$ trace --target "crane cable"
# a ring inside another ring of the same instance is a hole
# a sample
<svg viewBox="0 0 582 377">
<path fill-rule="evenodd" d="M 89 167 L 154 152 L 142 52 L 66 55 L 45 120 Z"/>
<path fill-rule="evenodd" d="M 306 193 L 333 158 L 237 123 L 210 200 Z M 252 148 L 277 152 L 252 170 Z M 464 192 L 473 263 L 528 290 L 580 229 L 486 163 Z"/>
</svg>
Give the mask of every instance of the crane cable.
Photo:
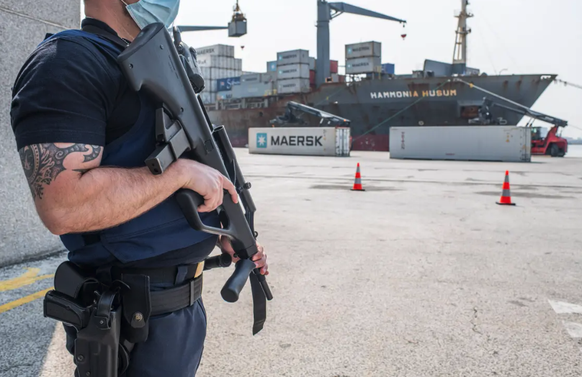
<svg viewBox="0 0 582 377">
<path fill-rule="evenodd" d="M 556 78 L 556 79 L 553 80 L 556 82 L 562 83 L 566 86 L 571 86 L 580 89 L 582 89 L 582 85 L 580 85 L 569 82 L 562 80 Z"/>
</svg>

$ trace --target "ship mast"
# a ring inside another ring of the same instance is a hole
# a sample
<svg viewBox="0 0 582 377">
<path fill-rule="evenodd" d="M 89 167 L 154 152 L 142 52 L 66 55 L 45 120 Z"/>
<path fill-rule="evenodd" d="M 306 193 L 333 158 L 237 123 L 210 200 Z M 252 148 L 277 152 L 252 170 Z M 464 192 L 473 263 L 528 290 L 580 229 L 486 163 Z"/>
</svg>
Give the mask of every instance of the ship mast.
<svg viewBox="0 0 582 377">
<path fill-rule="evenodd" d="M 467 29 L 467 19 L 473 17 L 473 14 L 467 12 L 467 7 L 469 4 L 469 0 L 461 0 L 462 4 L 462 8 L 460 13 L 456 16 L 459 20 L 458 25 L 456 32 L 456 38 L 453 59 L 453 64 L 459 64 L 457 63 L 466 64 L 467 62 L 467 35 L 471 33 L 471 29 Z"/>
</svg>

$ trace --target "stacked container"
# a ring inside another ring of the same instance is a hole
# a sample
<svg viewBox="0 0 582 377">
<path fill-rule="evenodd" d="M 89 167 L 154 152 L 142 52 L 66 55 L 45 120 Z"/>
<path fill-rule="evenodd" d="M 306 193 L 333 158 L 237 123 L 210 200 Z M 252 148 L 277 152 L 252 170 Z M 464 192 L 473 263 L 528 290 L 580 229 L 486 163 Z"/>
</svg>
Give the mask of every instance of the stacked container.
<svg viewBox="0 0 582 377">
<path fill-rule="evenodd" d="M 200 94 L 204 103 L 215 103 L 217 99 L 217 93 L 231 90 L 226 87 L 236 85 L 237 79 L 242 73 L 242 60 L 234 58 L 234 46 L 222 45 L 219 44 L 196 49 L 198 65 L 201 73 L 205 80 L 205 90 Z M 224 79 L 229 79 L 228 86 Z"/>
<path fill-rule="evenodd" d="M 277 94 L 283 94 L 302 93 L 310 91 L 310 65 L 313 61 L 310 62 L 309 52 L 306 50 L 291 50 L 293 51 L 279 52 L 277 55 Z"/>
<path fill-rule="evenodd" d="M 267 72 L 265 73 L 251 73 L 243 74 L 240 79 L 240 85 L 232 86 L 232 98 L 247 98 L 262 97 L 276 95 L 276 82 L 277 72 Z"/>
<path fill-rule="evenodd" d="M 377 42 L 365 42 L 363 43 L 351 44 L 345 46 L 346 66 L 346 74 L 355 74 L 378 73 L 382 72 L 381 57 L 381 43 Z"/>
</svg>

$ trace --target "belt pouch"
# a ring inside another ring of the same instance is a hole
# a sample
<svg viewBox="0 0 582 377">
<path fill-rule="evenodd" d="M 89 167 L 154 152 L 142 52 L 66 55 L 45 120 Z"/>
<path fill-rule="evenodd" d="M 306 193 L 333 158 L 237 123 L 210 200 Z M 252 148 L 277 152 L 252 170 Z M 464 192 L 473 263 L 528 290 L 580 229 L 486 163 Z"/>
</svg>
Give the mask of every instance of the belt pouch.
<svg viewBox="0 0 582 377">
<path fill-rule="evenodd" d="M 149 331 L 149 319 L 151 312 L 150 285 L 150 279 L 148 275 L 127 274 L 123 274 L 121 280 L 130 288 L 122 290 L 122 304 L 123 310 L 122 327 L 122 338 L 132 343 L 139 343 L 144 342 L 148 339 Z"/>
</svg>

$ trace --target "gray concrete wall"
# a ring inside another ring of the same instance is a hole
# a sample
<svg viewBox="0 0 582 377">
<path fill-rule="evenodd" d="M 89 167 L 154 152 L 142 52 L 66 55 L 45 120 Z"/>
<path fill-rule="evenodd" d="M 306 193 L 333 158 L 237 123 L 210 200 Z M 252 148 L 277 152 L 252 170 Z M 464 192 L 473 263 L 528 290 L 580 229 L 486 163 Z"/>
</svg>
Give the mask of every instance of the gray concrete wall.
<svg viewBox="0 0 582 377">
<path fill-rule="evenodd" d="M 10 264 L 63 249 L 60 240 L 47 231 L 37 217 L 27 183 L 21 168 L 11 127 L 9 114 L 11 98 L 11 87 L 20 68 L 29 54 L 44 37 L 46 33 L 54 33 L 64 29 L 80 27 L 80 0 L 0 0 L 0 265 Z"/>
</svg>

